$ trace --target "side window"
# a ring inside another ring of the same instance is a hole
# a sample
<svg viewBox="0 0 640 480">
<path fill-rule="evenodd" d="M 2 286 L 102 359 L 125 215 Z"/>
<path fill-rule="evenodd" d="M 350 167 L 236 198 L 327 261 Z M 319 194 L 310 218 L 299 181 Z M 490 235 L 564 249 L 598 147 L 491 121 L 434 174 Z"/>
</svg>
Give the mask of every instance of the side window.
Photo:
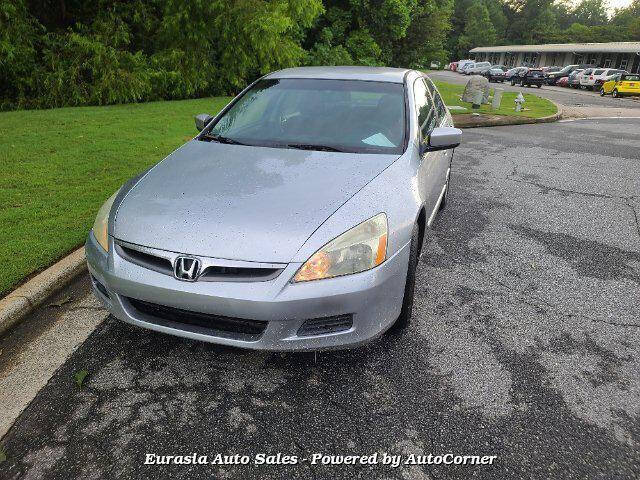
<svg viewBox="0 0 640 480">
<path fill-rule="evenodd" d="M 424 80 L 433 99 L 435 111 L 437 115 L 437 123 L 440 124 L 444 119 L 446 115 L 446 108 L 444 103 L 439 93 L 436 89 L 433 83 L 430 79 L 426 78 Z"/>
<path fill-rule="evenodd" d="M 414 92 L 415 104 L 418 115 L 418 122 L 422 137 L 425 137 L 435 126 L 437 120 L 434 112 L 433 103 L 424 81 L 422 79 L 418 79 L 414 84 Z"/>
</svg>

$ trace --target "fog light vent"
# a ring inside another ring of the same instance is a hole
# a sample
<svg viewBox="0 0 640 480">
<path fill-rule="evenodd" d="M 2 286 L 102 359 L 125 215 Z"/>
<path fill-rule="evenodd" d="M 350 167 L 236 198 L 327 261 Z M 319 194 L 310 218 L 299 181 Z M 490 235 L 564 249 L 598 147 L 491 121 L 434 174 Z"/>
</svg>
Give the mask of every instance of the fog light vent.
<svg viewBox="0 0 640 480">
<path fill-rule="evenodd" d="M 306 320 L 299 329 L 297 333 L 298 336 L 309 336 L 320 335 L 339 332 L 349 330 L 353 324 L 353 315 L 348 314 L 343 315 L 314 319 Z"/>
<path fill-rule="evenodd" d="M 92 275 L 91 277 L 93 281 L 94 285 L 98 291 L 108 299 L 110 299 L 110 296 L 105 286 L 94 277 Z"/>
</svg>

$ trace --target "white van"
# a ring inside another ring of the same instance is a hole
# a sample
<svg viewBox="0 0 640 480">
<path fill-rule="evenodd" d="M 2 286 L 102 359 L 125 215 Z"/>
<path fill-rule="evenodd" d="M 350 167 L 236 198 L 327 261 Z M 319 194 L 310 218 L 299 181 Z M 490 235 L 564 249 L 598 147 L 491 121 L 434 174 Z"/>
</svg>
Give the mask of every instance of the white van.
<svg viewBox="0 0 640 480">
<path fill-rule="evenodd" d="M 458 63 L 456 71 L 460 73 L 463 73 L 463 68 L 464 70 L 465 65 L 471 64 L 475 64 L 475 61 L 473 60 L 467 59 L 465 60 L 459 60 Z"/>
</svg>

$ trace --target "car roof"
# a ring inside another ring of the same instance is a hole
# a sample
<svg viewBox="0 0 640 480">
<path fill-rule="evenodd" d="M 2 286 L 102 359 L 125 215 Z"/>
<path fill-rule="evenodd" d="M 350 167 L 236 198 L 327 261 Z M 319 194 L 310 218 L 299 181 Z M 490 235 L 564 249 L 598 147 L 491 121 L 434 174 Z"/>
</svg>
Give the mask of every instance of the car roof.
<svg viewBox="0 0 640 480">
<path fill-rule="evenodd" d="M 350 80 L 378 81 L 382 82 L 399 83 L 404 83 L 405 75 L 411 70 L 399 68 L 379 67 L 351 66 L 320 66 L 318 67 L 301 67 L 284 69 L 269 74 L 264 78 L 298 78 L 321 79 Z"/>
</svg>

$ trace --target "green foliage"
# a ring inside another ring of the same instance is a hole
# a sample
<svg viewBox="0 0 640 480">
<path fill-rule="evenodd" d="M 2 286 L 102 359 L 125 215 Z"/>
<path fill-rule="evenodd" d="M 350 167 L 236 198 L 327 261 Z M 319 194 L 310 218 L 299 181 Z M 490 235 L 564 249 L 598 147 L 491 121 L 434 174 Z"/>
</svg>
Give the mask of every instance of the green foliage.
<svg viewBox="0 0 640 480">
<path fill-rule="evenodd" d="M 14 108 L 19 107 L 19 99 L 24 98 L 32 89 L 35 77 L 32 73 L 36 70 L 37 60 L 37 37 L 41 30 L 39 24 L 29 15 L 22 0 L 0 0 L 0 108 Z"/>
<path fill-rule="evenodd" d="M 483 0 L 476 0 L 466 11 L 465 25 L 463 34 L 459 38 L 458 44 L 460 49 L 465 50 L 469 50 L 475 46 L 480 45 L 494 45 L 496 41 L 497 37 L 496 31 L 490 19 L 488 10 Z"/>
<path fill-rule="evenodd" d="M 166 0 L 120 2 L 112 0 L 61 2 L 50 4 L 45 0 L 31 0 L 29 12 L 22 0 L 0 0 L 0 86 L 0 108 L 41 108 L 77 105 L 100 105 L 203 96 L 218 93 L 236 92 L 252 80 L 270 71 L 307 62 L 309 54 L 302 46 L 307 32 L 324 10 L 321 0 Z"/>
<path fill-rule="evenodd" d="M 89 372 L 85 369 L 76 372 L 73 377 L 75 382 L 78 387 L 78 388 L 82 388 L 84 380 L 88 376 Z"/>
<path fill-rule="evenodd" d="M 568 0 L 455 0 L 454 13 L 451 20 L 452 30 L 448 43 L 451 58 L 459 59 L 466 58 L 471 48 L 495 44 L 530 44 L 629 41 L 640 40 L 640 0 L 634 0 L 630 6 L 616 10 L 612 18 L 608 19 L 606 8 L 606 0 L 582 0 L 576 4 Z M 489 12 L 489 26 L 483 11 L 478 4 L 484 4 Z M 469 21 L 469 12 L 475 17 L 471 26 L 466 25 Z M 478 29 L 478 25 L 486 29 L 487 35 Z M 495 38 L 491 32 L 491 25 L 495 31 Z"/>
<path fill-rule="evenodd" d="M 433 61 L 445 62 L 449 58 L 465 58 L 471 48 L 481 45 L 525 43 L 625 41 L 640 40 L 640 0 L 634 0 L 629 7 L 616 10 L 611 20 L 606 17 L 605 0 L 581 0 L 577 5 L 567 0 L 163 0 L 0 0 L 0 110 L 127 103 L 236 93 L 249 82 L 270 71 L 298 65 L 379 65 L 425 68 Z"/>
</svg>

